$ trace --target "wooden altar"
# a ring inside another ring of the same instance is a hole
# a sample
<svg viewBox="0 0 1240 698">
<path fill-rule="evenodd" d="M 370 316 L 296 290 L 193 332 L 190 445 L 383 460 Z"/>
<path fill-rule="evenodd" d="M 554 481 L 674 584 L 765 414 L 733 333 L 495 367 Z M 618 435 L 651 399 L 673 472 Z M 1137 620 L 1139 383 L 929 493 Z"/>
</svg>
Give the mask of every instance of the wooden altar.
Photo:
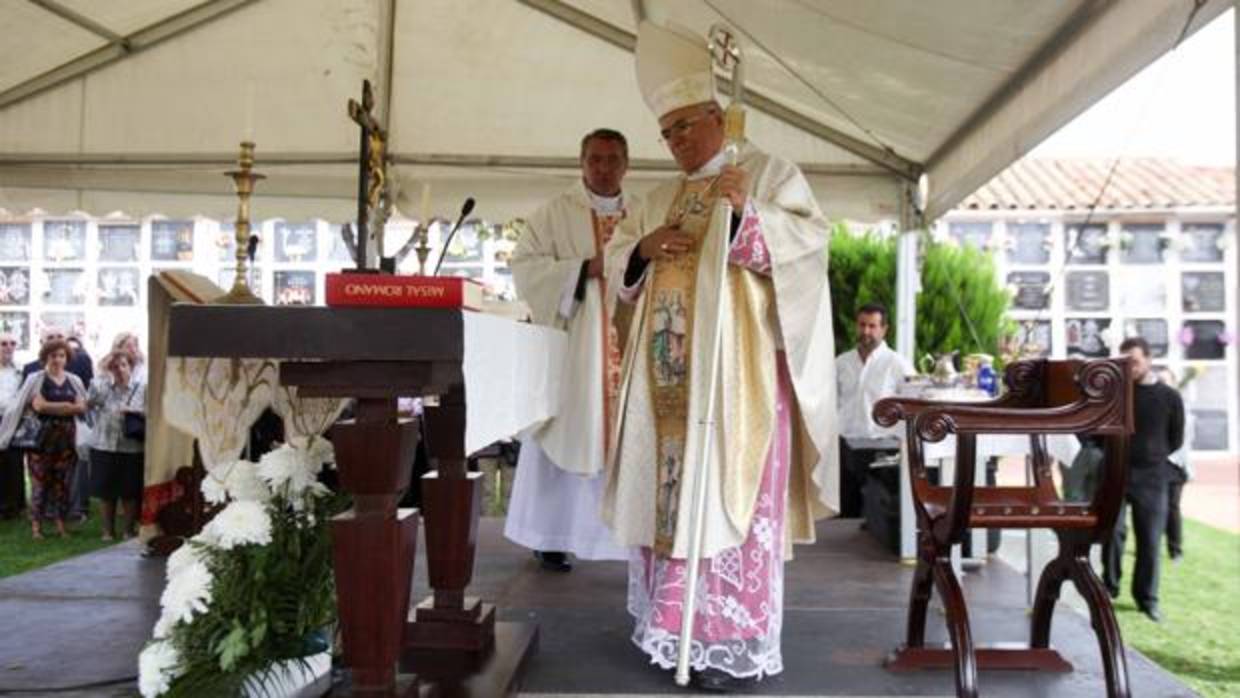
<svg viewBox="0 0 1240 698">
<path fill-rule="evenodd" d="M 529 623 L 496 623 L 494 606 L 466 594 L 473 574 L 481 491 L 478 475 L 467 472 L 466 456 L 555 414 L 559 392 L 557 367 L 565 350 L 562 332 L 486 315 L 455 310 L 239 306 L 177 304 L 171 309 L 168 354 L 172 357 L 265 358 L 279 360 L 279 383 L 296 387 L 302 397 L 355 397 L 354 418 L 331 429 L 342 487 L 353 496 L 354 507 L 331 522 L 345 663 L 352 672 L 350 694 L 361 696 L 417 696 L 417 682 L 457 695 L 503 695 L 516 690 L 525 662 L 537 643 L 537 627 Z M 432 593 L 410 610 L 411 582 L 419 518 L 417 511 L 396 508 L 402 492 L 408 487 L 417 433 L 414 423 L 397 419 L 397 397 L 438 396 L 438 404 L 425 408 L 426 446 L 433 470 L 423 480 L 426 557 Z"/>
</svg>

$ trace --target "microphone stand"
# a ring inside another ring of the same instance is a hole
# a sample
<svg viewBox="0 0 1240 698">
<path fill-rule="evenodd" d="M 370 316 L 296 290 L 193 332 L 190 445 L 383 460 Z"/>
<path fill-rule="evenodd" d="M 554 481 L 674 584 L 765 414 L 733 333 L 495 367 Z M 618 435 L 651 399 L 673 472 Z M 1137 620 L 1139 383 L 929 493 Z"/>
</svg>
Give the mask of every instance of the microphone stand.
<svg viewBox="0 0 1240 698">
<path fill-rule="evenodd" d="M 446 256 L 449 244 L 460 227 L 466 218 L 472 211 L 475 205 L 475 201 L 471 196 L 465 200 L 458 218 L 453 227 L 447 235 L 441 248 L 441 253 L 431 276 L 438 276 L 440 268 Z"/>
</svg>

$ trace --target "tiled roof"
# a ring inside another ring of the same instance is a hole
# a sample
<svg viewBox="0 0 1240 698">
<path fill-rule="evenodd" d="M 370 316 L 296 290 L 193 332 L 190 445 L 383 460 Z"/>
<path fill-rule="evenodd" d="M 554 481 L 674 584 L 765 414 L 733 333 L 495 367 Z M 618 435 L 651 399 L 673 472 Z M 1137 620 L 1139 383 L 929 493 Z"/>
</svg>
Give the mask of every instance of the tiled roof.
<svg viewBox="0 0 1240 698">
<path fill-rule="evenodd" d="M 1065 159 L 1027 158 L 1017 162 L 961 202 L 956 210 L 1088 210 L 1102 191 L 1098 209 L 1176 209 L 1235 205 L 1234 169 L 1230 167 L 1210 167 L 1184 164 L 1171 159 L 1149 158 L 1121 158 L 1104 190 L 1114 159 Z"/>
</svg>

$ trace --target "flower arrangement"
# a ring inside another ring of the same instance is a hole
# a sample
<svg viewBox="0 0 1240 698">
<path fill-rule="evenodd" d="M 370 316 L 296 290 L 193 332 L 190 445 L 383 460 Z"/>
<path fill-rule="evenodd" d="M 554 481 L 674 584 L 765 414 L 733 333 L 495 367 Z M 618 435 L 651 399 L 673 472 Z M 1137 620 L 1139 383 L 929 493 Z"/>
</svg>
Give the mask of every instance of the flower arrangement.
<svg viewBox="0 0 1240 698">
<path fill-rule="evenodd" d="M 335 462 L 331 444 L 321 437 L 312 437 L 302 443 L 286 444 L 264 455 L 258 464 L 242 460 L 218 465 L 209 472 L 202 485 L 204 498 L 223 507 L 203 529 L 168 558 L 160 618 L 153 629 L 153 639 L 139 655 L 139 690 L 144 697 L 169 696 L 236 695 L 256 683 L 261 687 L 280 665 L 327 650 L 327 642 L 318 632 L 335 621 L 335 592 L 327 521 L 345 508 L 344 497 L 333 494 L 316 479 L 324 465 Z"/>
</svg>

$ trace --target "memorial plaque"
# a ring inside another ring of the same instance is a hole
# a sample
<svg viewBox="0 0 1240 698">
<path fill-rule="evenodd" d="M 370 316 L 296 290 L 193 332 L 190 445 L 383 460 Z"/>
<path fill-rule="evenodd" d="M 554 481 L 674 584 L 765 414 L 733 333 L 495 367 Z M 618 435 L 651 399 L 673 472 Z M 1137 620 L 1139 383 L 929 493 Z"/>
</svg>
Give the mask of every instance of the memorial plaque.
<svg viewBox="0 0 1240 698">
<path fill-rule="evenodd" d="M 1066 264 L 1106 264 L 1109 245 L 1107 226 L 1094 224 L 1082 226 L 1078 225 L 1069 226 L 1065 228 L 1065 240 Z"/>
<path fill-rule="evenodd" d="M 86 222 L 69 220 L 57 221 L 44 221 L 43 258 L 47 261 L 55 262 L 76 261 L 84 260 L 86 256 Z"/>
<path fill-rule="evenodd" d="M 1193 320 L 1185 322 L 1182 334 L 1182 340 L 1187 340 L 1185 348 L 1185 358 L 1192 359 L 1225 359 L 1225 325 L 1222 321 L 1208 320 Z"/>
<path fill-rule="evenodd" d="M 99 306 L 136 306 L 139 302 L 140 274 L 138 267 L 106 267 L 98 270 L 98 278 L 97 297 Z"/>
<path fill-rule="evenodd" d="M 1182 277 L 1182 309 L 1186 312 L 1223 312 L 1226 308 L 1226 295 L 1224 277 L 1223 272 L 1183 272 Z"/>
<path fill-rule="evenodd" d="M 30 298 L 30 278 L 28 268 L 24 267 L 7 267 L 0 269 L 0 305 L 28 305 Z"/>
<path fill-rule="evenodd" d="M 27 224 L 0 224 L 0 262 L 26 262 L 31 260 L 31 226 Z"/>
<path fill-rule="evenodd" d="M 139 258 L 140 236 L 140 227 L 136 225 L 101 225 L 98 230 L 99 238 L 99 262 L 136 262 Z"/>
<path fill-rule="evenodd" d="M 1195 409 L 1191 411 L 1193 422 L 1193 431 L 1192 450 L 1229 450 L 1227 411 L 1223 410 L 1215 410 Z"/>
<path fill-rule="evenodd" d="M 30 348 L 30 317 L 28 312 L 0 312 L 0 330 L 11 333 L 17 340 L 17 350 L 21 351 Z"/>
<path fill-rule="evenodd" d="M 1067 310 L 1072 311 L 1103 311 L 1109 308 L 1109 274 L 1105 271 L 1074 271 L 1066 273 L 1066 292 Z"/>
<path fill-rule="evenodd" d="M 193 261 L 193 241 L 194 225 L 193 221 L 153 221 L 151 225 L 151 260 L 156 261 Z"/>
<path fill-rule="evenodd" d="M 1066 320 L 1065 327 L 1066 354 L 1071 357 L 1104 358 L 1110 356 L 1111 352 L 1110 342 L 1108 337 L 1111 320 L 1106 318 L 1095 318 L 1079 319 L 1075 318 Z"/>
<path fill-rule="evenodd" d="M 989 247 L 993 226 L 990 221 L 984 222 L 956 222 L 949 224 L 949 235 L 962 247 L 970 247 L 984 251 Z"/>
<path fill-rule="evenodd" d="M 273 285 L 274 289 L 274 301 L 276 305 L 315 305 L 316 299 L 315 271 L 307 270 L 298 270 L 294 271 L 274 271 Z"/>
<path fill-rule="evenodd" d="M 1048 289 L 1052 275 L 1048 272 L 1035 271 L 1037 272 L 1010 272 L 1007 277 L 1007 283 L 1009 287 L 1014 287 L 1013 307 L 1017 309 L 1032 310 L 1042 310 L 1050 307 L 1050 295 Z"/>
<path fill-rule="evenodd" d="M 43 303 L 51 305 L 82 305 L 86 303 L 87 283 L 84 270 L 79 268 L 70 269 L 48 269 L 43 272 L 44 282 Z"/>
<path fill-rule="evenodd" d="M 1017 224 L 1008 224 L 1007 228 L 1011 246 L 1008 251 L 1008 262 L 1014 264 L 1047 264 L 1050 260 L 1050 225 L 1043 223 L 1019 223 Z"/>
<path fill-rule="evenodd" d="M 1153 358 L 1167 357 L 1170 343 L 1168 324 L 1165 319 L 1151 318 L 1149 319 L 1130 319 L 1125 322 L 1125 337 L 1139 336 L 1143 338 L 1149 343 Z"/>
<path fill-rule="evenodd" d="M 314 222 L 298 223 L 277 222 L 274 227 L 275 259 L 280 262 L 312 262 L 317 260 L 317 226 Z"/>
<path fill-rule="evenodd" d="M 1147 225 L 1125 225 L 1121 234 L 1123 252 L 1122 261 L 1126 264 L 1161 264 L 1164 260 L 1165 242 L 1163 236 L 1165 229 L 1163 225 L 1157 224 Z"/>
<path fill-rule="evenodd" d="M 1024 320 L 1018 322 L 1016 337 L 1022 356 L 1049 357 L 1053 350 L 1052 328 L 1050 320 Z"/>
<path fill-rule="evenodd" d="M 1185 262 L 1222 262 L 1224 258 L 1223 250 L 1220 246 L 1225 227 L 1221 224 L 1183 224 L 1181 233 L 1182 239 L 1182 246 L 1180 254 L 1181 260 Z"/>
<path fill-rule="evenodd" d="M 1168 312 L 1167 303 L 1167 283 L 1162 272 L 1144 268 L 1129 268 L 1121 273 L 1119 286 L 1120 304 L 1127 315 L 1164 315 Z"/>
</svg>

